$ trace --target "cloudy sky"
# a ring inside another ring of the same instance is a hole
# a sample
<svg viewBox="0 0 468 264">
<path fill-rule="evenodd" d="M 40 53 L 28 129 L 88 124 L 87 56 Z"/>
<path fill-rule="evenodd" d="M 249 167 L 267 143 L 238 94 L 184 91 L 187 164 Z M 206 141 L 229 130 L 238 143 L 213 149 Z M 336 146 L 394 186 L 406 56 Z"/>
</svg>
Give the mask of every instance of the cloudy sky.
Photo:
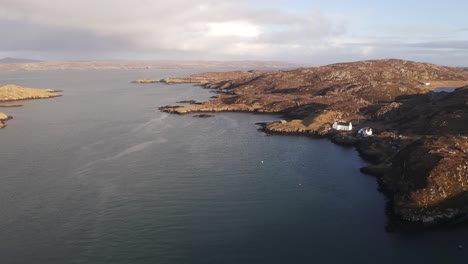
<svg viewBox="0 0 468 264">
<path fill-rule="evenodd" d="M 46 60 L 170 59 L 175 60 L 274 60 L 318 64 L 378 58 L 398 58 L 452 65 L 468 66 L 468 20 L 466 16 L 468 1 L 455 0 L 436 1 L 430 0 L 421 1 L 395 0 L 391 1 L 351 0 L 237 0 L 233 1 L 221 0 L 0 0 L 0 57 L 23 57 Z"/>
</svg>

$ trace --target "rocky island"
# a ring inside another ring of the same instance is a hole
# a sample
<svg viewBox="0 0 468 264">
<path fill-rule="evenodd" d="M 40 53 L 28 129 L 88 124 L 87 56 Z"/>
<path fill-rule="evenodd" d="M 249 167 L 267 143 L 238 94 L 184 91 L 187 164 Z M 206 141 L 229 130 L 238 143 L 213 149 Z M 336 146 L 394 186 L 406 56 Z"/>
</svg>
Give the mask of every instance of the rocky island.
<svg viewBox="0 0 468 264">
<path fill-rule="evenodd" d="M 57 91 L 50 89 L 38 89 L 23 87 L 15 85 L 7 85 L 0 87 L 0 103 L 15 101 L 21 100 L 34 99 L 43 99 L 56 97 L 61 96 Z M 12 117 L 0 112 L 0 128 L 5 127 L 5 121 L 12 118 Z M 4 107 L 16 107 L 20 105 L 13 105 L 5 104 Z"/>
<path fill-rule="evenodd" d="M 262 131 L 274 134 L 296 134 L 328 137 L 336 143 L 354 145 L 362 156 L 373 164 L 361 170 L 377 177 L 380 187 L 388 198 L 388 212 L 392 220 L 392 226 L 431 226 L 461 221 L 468 217 L 468 85 L 468 71 L 464 69 L 394 59 L 335 64 L 319 67 L 281 71 L 258 71 L 196 74 L 185 78 L 166 79 L 165 83 L 178 82 L 190 82 L 211 89 L 220 95 L 215 98 L 197 105 L 172 105 L 160 107 L 161 111 L 179 114 L 195 112 L 239 111 L 246 112 L 281 113 L 285 120 L 261 124 Z M 345 121 L 353 124 L 352 132 L 333 129 L 333 124 L 338 121 Z M 358 137 L 355 132 L 362 127 L 373 128 L 373 135 L 368 137 Z M 460 87 L 451 93 L 430 91 L 438 87 Z"/>
</svg>

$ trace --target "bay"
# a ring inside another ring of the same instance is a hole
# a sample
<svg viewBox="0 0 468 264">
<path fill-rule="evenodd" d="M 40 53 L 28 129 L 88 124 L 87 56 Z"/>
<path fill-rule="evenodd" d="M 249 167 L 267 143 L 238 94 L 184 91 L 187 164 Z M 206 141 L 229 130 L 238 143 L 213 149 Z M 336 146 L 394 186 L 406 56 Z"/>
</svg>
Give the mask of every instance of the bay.
<svg viewBox="0 0 468 264">
<path fill-rule="evenodd" d="M 344 263 L 458 263 L 468 258 L 466 250 L 457 250 L 459 243 L 468 246 L 468 228 L 462 226 L 409 234 L 389 233 L 385 231 L 385 198 L 378 192 L 375 178 L 360 173 L 359 168 L 366 165 L 354 149 L 338 146 L 326 140 L 287 136 L 267 136 L 257 130 L 256 122 L 276 120 L 279 116 L 236 113 L 217 113 L 211 118 L 195 118 L 191 115 L 179 116 L 158 112 L 157 107 L 186 99 L 205 100 L 214 94 L 197 86 L 153 84 L 137 85 L 129 82 L 144 77 L 160 78 L 185 75 L 206 71 L 202 69 L 139 70 L 0 72 L 1 85 L 12 83 L 31 87 L 63 90 L 63 97 L 21 102 L 25 107 L 1 108 L 14 117 L 0 133 L 0 251 L 3 263 Z"/>
</svg>

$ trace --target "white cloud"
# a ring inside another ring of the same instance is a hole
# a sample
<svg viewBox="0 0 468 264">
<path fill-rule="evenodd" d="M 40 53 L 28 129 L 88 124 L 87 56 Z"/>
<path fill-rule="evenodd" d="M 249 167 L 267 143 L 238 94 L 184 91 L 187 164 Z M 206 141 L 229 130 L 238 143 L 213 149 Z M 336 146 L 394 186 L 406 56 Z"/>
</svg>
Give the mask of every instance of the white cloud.
<svg viewBox="0 0 468 264">
<path fill-rule="evenodd" d="M 256 25 L 250 23 L 246 21 L 229 21 L 225 22 L 216 22 L 207 24 L 208 28 L 208 33 L 207 31 L 206 36 L 211 37 L 230 37 L 234 36 L 248 38 L 258 37 L 261 32 L 262 32 L 260 27 Z"/>
<path fill-rule="evenodd" d="M 440 62 L 451 51 L 457 63 L 468 63 L 468 52 L 463 48 L 466 43 L 466 35 L 464 31 L 443 28 L 437 29 L 415 25 L 409 25 L 403 29 L 386 25 L 365 36 L 350 32 L 353 27 L 353 14 L 329 14 L 317 9 L 292 9 L 265 7 L 270 2 L 255 0 L 239 0 L 235 1 L 221 0 L 88 0 L 0 0 L 0 30 L 2 37 L 0 44 L 0 53 L 46 59 L 193 59 L 240 60 L 251 59 L 295 61 L 317 63 L 388 57 L 415 58 L 420 59 L 423 55 L 428 57 L 427 61 Z"/>
<path fill-rule="evenodd" d="M 295 12 L 269 8 L 254 8 L 249 6 L 250 0 L 239 1 L 235 4 L 226 0 L 182 0 L 160 1 L 143 0 L 139 1 L 127 0 L 86 0 L 74 1 L 52 0 L 2 0 L 0 7 L 0 14 L 10 25 L 19 24 L 37 25 L 38 30 L 51 31 L 58 29 L 65 39 L 77 32 L 92 36 L 101 45 L 107 41 L 112 50 L 130 51 L 134 53 L 165 55 L 165 51 L 173 53 L 181 52 L 198 54 L 205 58 L 220 59 L 237 56 L 241 59 L 252 58 L 261 59 L 276 59 L 285 53 L 285 49 L 295 53 L 306 52 L 316 45 L 343 33 L 336 30 L 340 26 L 316 9 L 306 12 L 302 10 Z M 55 52 L 67 53 L 67 46 L 60 47 L 60 39 L 55 38 Z M 34 50 L 34 39 L 27 39 L 23 36 L 21 40 L 31 42 L 29 49 Z M 74 48 L 70 53 L 77 52 Z M 42 52 L 47 48 L 42 47 Z"/>
</svg>

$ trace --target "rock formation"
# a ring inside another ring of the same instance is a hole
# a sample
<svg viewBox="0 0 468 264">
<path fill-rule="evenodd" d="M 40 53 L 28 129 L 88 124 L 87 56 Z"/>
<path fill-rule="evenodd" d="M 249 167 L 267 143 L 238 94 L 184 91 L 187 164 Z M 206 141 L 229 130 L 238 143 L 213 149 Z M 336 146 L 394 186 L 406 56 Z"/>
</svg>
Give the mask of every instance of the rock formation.
<svg viewBox="0 0 468 264">
<path fill-rule="evenodd" d="M 40 99 L 51 98 L 61 96 L 55 90 L 49 89 L 36 89 L 23 87 L 15 85 L 7 85 L 0 87 L 0 102 L 7 102 L 20 100 L 33 99 Z M 5 127 L 5 121 L 12 118 L 3 113 L 0 113 L 0 128 Z M 11 105 L 11 107 L 16 107 L 19 105 Z"/>
<path fill-rule="evenodd" d="M 0 128 L 1 128 L 5 127 L 5 125 L 4 121 L 8 120 L 10 117 L 5 114 L 0 112 Z"/>
<path fill-rule="evenodd" d="M 6 85 L 1 87 L 0 88 L 0 102 L 5 101 L 13 101 L 29 99 L 40 99 L 56 97 L 60 95 L 51 89 L 36 89 L 23 87 L 15 85 Z"/>
</svg>

